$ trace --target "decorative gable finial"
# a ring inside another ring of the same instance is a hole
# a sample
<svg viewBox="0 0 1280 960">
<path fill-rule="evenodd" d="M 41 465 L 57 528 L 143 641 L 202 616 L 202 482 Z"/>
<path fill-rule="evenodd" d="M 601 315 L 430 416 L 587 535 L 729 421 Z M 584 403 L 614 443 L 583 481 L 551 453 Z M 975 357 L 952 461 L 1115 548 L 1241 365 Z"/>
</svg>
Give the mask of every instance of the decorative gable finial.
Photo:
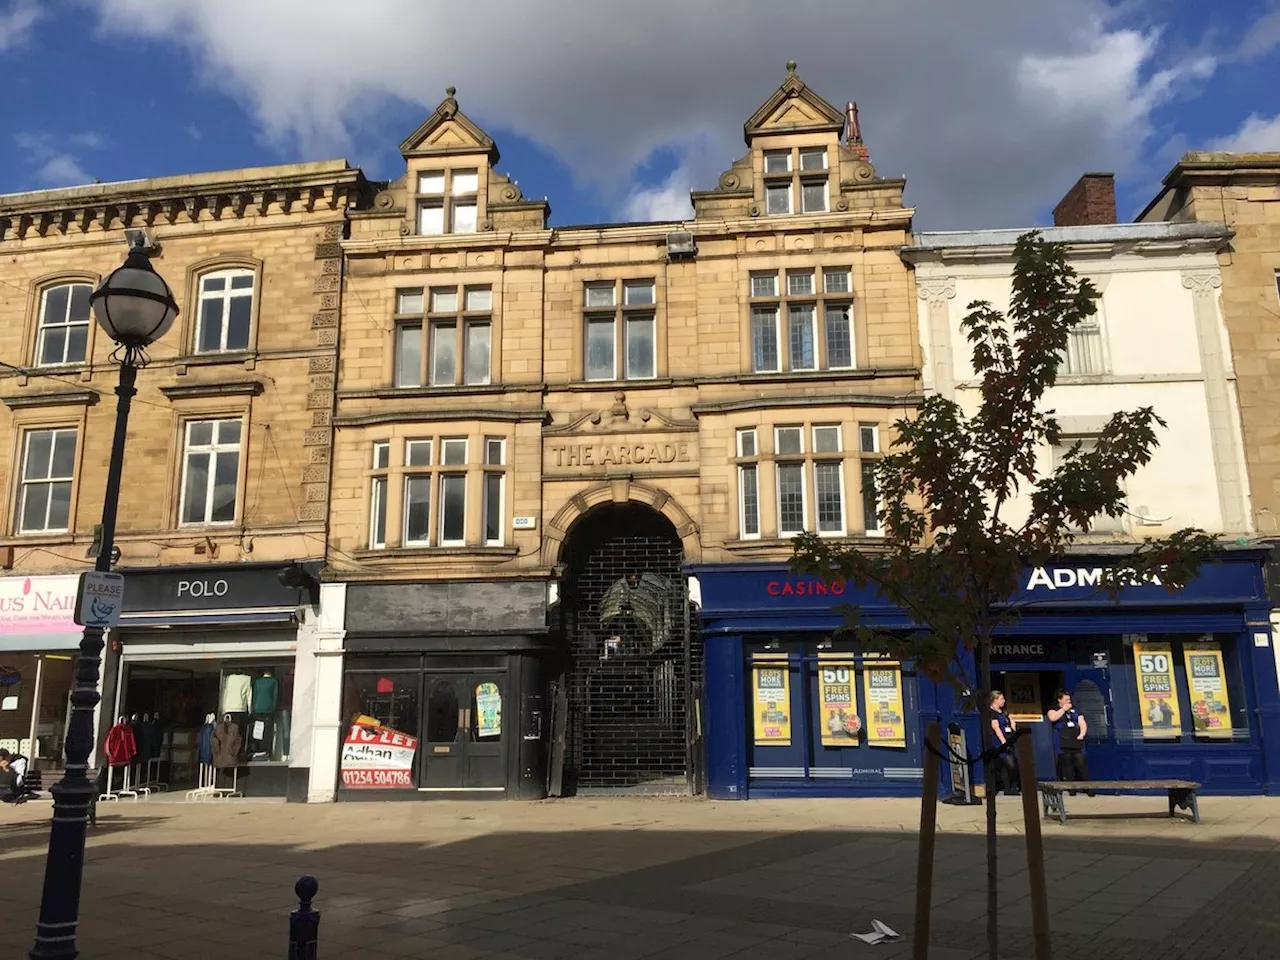
<svg viewBox="0 0 1280 960">
<path fill-rule="evenodd" d="M 456 86 L 450 85 L 446 87 L 446 94 L 448 98 L 454 98 L 457 92 Z"/>
<path fill-rule="evenodd" d="M 789 76 L 794 76 L 797 70 L 797 62 L 794 60 L 789 60 L 786 65 L 787 72 Z"/>
</svg>

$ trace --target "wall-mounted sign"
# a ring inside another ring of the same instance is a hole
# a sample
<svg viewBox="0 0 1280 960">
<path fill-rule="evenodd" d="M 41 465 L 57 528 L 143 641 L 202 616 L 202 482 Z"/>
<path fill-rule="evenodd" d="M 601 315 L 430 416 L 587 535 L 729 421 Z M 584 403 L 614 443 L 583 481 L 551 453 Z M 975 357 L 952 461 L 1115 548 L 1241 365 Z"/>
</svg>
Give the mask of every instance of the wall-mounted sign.
<svg viewBox="0 0 1280 960">
<path fill-rule="evenodd" d="M 791 741 L 791 711 L 789 681 L 789 665 L 785 654 L 776 655 L 760 654 L 753 657 L 754 723 L 755 745 L 789 745 Z"/>
<path fill-rule="evenodd" d="M 279 575 L 283 566 L 196 566 L 161 570 L 123 571 L 127 586 L 123 609 L 125 613 L 161 611 L 194 611 L 296 606 L 299 602 L 299 588 L 281 585 Z"/>
<path fill-rule="evenodd" d="M 868 744 L 875 746 L 906 747 L 905 710 L 903 701 L 900 664 L 892 661 L 873 660 L 869 658 L 864 661 L 863 676 L 864 697 L 866 705 L 867 720 L 866 727 Z"/>
<path fill-rule="evenodd" d="M 855 663 L 851 658 L 830 654 L 819 654 L 819 687 L 821 742 L 824 746 L 843 747 L 855 747 L 859 745 L 862 722 L 857 712 Z"/>
<path fill-rule="evenodd" d="M 1136 683 L 1144 738 L 1178 738 L 1181 734 L 1181 722 L 1175 684 L 1174 665 L 1170 645 L 1166 643 L 1134 642 L 1133 647 Z"/>
<path fill-rule="evenodd" d="M 513 519 L 513 529 L 518 530 L 534 530 L 537 526 L 537 518 L 533 516 L 515 516 Z"/>
<path fill-rule="evenodd" d="M 609 436 L 594 438 L 549 438 L 545 448 L 544 470 L 550 472 L 625 472 L 628 468 L 641 467 L 656 470 L 677 468 L 694 469 L 697 456 L 697 444 L 686 435 L 636 434 L 628 436 Z"/>
<path fill-rule="evenodd" d="M 82 574 L 76 599 L 74 621 L 80 625 L 106 629 L 114 626 L 119 622 L 124 596 L 124 576 L 120 573 L 92 571 Z"/>
<path fill-rule="evenodd" d="M 9 577 L 0 578 L 0 638 L 12 635 L 79 633 L 74 617 L 79 580 L 78 574 L 65 576 Z"/>
<path fill-rule="evenodd" d="M 1190 694 L 1193 727 L 1197 736 L 1230 738 L 1233 731 L 1223 658 L 1220 644 L 1214 641 L 1184 644 L 1184 657 Z"/>
</svg>

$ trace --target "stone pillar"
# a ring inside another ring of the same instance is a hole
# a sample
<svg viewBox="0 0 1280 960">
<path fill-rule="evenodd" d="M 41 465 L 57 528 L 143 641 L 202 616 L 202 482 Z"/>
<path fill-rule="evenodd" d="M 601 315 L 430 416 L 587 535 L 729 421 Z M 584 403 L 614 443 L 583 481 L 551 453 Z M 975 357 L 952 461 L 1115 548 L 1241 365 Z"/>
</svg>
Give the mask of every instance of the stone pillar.
<svg viewBox="0 0 1280 960">
<path fill-rule="evenodd" d="M 346 583 L 326 583 L 321 585 L 320 611 L 314 634 L 313 707 L 311 717 L 310 769 L 307 796 L 308 802 L 331 802 L 335 799 L 342 728 L 343 644 L 345 633 Z"/>
<path fill-rule="evenodd" d="M 1250 513 L 1246 473 L 1244 467 L 1242 430 L 1234 392 L 1228 379 L 1229 349 L 1225 343 L 1225 328 L 1218 310 L 1218 291 L 1222 284 L 1219 269 L 1213 268 L 1182 272 L 1182 285 L 1191 292 L 1202 366 L 1214 464 L 1224 532 L 1230 534 L 1253 532 L 1254 526 Z"/>
<path fill-rule="evenodd" d="M 917 277 L 917 295 L 926 305 L 920 317 L 920 336 L 926 352 L 922 375 L 926 392 L 931 390 L 948 399 L 955 399 L 955 379 L 950 327 L 949 302 L 956 297 L 955 279 L 947 277 Z"/>
</svg>

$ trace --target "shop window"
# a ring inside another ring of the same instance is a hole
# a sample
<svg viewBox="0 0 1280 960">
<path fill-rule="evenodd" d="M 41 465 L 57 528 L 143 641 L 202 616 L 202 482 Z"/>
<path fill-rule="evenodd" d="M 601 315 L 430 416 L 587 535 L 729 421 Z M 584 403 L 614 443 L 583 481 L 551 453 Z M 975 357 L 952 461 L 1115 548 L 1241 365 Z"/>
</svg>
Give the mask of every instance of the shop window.
<svg viewBox="0 0 1280 960">
<path fill-rule="evenodd" d="M 18 508 L 20 534 L 63 532 L 69 530 L 71 501 L 74 478 L 77 430 L 73 428 L 29 430 L 24 434 L 22 474 Z"/>
<path fill-rule="evenodd" d="M 851 272 L 847 266 L 822 268 L 820 288 L 819 277 L 813 268 L 786 271 L 782 286 L 777 272 L 755 272 L 750 275 L 751 319 L 751 355 L 752 373 L 804 372 L 825 369 L 851 369 L 855 364 L 852 312 Z M 785 336 L 786 347 L 784 365 L 782 345 Z"/>
<path fill-rule="evenodd" d="M 599 381 L 652 379 L 657 375 L 656 294 L 655 282 L 650 279 L 621 281 L 621 298 L 615 281 L 595 281 L 584 284 L 584 380 Z"/>
<path fill-rule="evenodd" d="M 195 344 L 195 352 L 200 354 L 243 351 L 249 348 L 255 280 L 255 272 L 247 269 L 231 269 L 208 273 L 201 277 L 199 285 L 199 300 Z"/>
<path fill-rule="evenodd" d="M 35 362 L 37 366 L 76 364 L 85 362 L 90 328 L 90 309 L 89 300 L 92 289 L 89 284 L 74 283 L 49 286 L 42 292 L 37 338 Z"/>
<path fill-rule="evenodd" d="M 1249 739 L 1249 731 L 1234 635 L 1153 635 L 1126 638 L 1126 662 L 1131 666 L 1133 679 L 1129 699 L 1133 721 L 1130 729 L 1117 731 L 1122 737 L 1149 741 L 1180 740 L 1188 736 L 1208 742 Z"/>
<path fill-rule="evenodd" d="M 180 515 L 182 525 L 220 524 L 235 522 L 240 465 L 242 423 L 240 419 L 190 421 L 186 424 L 182 492 Z"/>
</svg>

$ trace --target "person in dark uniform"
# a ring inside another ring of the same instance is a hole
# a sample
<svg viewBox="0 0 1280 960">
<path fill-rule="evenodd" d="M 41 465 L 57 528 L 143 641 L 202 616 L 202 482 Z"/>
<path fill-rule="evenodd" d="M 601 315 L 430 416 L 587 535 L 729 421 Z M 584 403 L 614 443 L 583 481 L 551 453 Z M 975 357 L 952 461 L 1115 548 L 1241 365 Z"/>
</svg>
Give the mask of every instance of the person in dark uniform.
<svg viewBox="0 0 1280 960">
<path fill-rule="evenodd" d="M 994 792 L 1002 790 L 1008 795 L 1013 796 L 1020 795 L 1020 776 L 1011 741 L 1016 725 L 1012 718 L 1006 713 L 1006 698 L 1000 690 L 993 690 L 990 695 L 991 725 L 995 743 L 1007 747 L 995 759 L 991 765 L 991 786 Z"/>
<path fill-rule="evenodd" d="M 8 789 L 5 794 L 0 800 L 6 803 L 22 803 L 35 794 L 28 787 L 26 782 L 28 765 L 27 758 L 19 754 L 14 754 L 5 748 L 0 748 L 0 772 L 8 775 L 9 782 Z"/>
<path fill-rule="evenodd" d="M 1058 690 L 1055 695 L 1056 706 L 1047 711 L 1047 718 L 1054 728 L 1056 745 L 1058 778 L 1063 781 L 1086 781 L 1090 779 L 1085 751 L 1085 740 L 1088 728 L 1086 718 L 1074 708 L 1071 696 L 1063 690 Z M 1087 795 L 1094 796 L 1094 791 L 1089 790 Z M 1071 790 L 1070 794 L 1075 795 L 1077 791 Z"/>
</svg>

